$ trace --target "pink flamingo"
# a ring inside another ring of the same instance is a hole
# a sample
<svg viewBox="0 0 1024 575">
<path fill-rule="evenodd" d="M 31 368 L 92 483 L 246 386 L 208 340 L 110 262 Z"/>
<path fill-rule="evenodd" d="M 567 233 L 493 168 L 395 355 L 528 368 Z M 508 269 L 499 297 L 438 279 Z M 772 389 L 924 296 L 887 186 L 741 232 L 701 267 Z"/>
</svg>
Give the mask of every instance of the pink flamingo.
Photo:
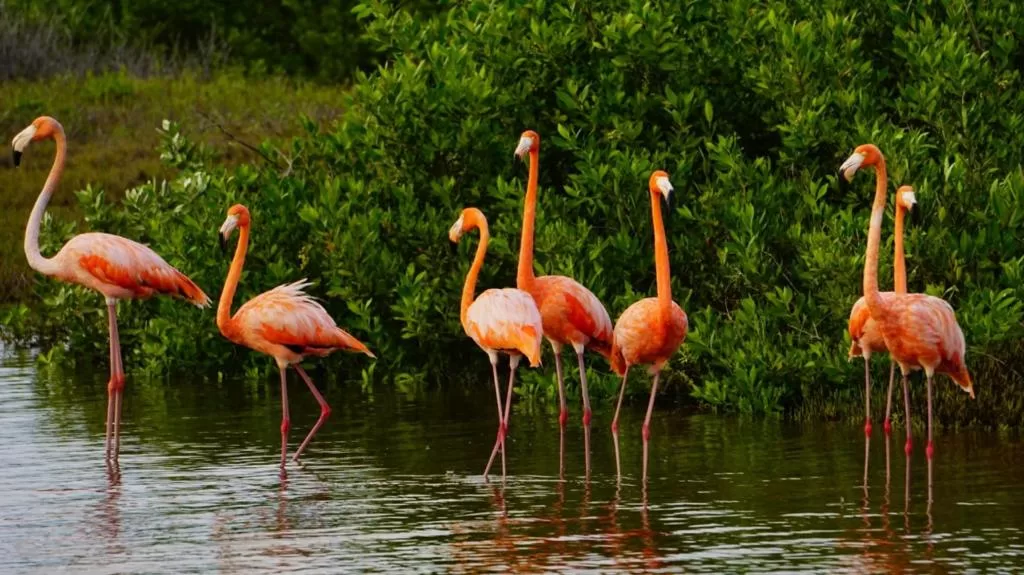
<svg viewBox="0 0 1024 575">
<path fill-rule="evenodd" d="M 849 353 L 849 359 L 863 355 L 865 367 L 865 393 L 866 409 L 865 434 L 869 436 L 872 430 L 870 408 L 870 359 L 873 352 L 887 352 L 884 339 L 876 323 L 871 319 L 865 298 L 861 296 L 853 306 L 848 323 L 848 328 L 852 341 Z M 902 186 L 897 191 L 894 239 L 894 281 L 896 293 L 908 293 L 903 243 L 903 234 L 905 213 L 913 209 L 916 202 L 915 193 L 911 186 Z M 895 376 L 895 360 L 890 363 L 890 375 L 888 388 L 884 429 L 886 435 L 891 434 L 891 423 L 892 389 Z"/>
<path fill-rule="evenodd" d="M 532 368 L 540 365 L 540 348 L 543 331 L 541 317 L 536 305 L 528 293 L 515 288 L 489 289 L 474 299 L 476 283 L 485 258 L 489 237 L 487 220 L 481 211 L 475 208 L 466 208 L 448 232 L 451 242 L 458 242 L 463 234 L 475 228 L 480 231 L 480 241 L 471 267 L 467 275 L 461 297 L 460 319 L 465 331 L 489 357 L 492 367 L 498 411 L 498 429 L 496 443 L 483 473 L 486 478 L 497 452 L 501 453 L 503 479 L 505 476 L 505 437 L 508 425 L 515 371 L 522 356 L 526 356 Z M 506 403 L 503 411 L 497 371 L 498 353 L 506 353 L 510 359 L 510 372 Z"/>
<path fill-rule="evenodd" d="M 248 209 L 242 205 L 234 205 L 228 210 L 226 219 L 219 231 L 223 247 L 235 228 L 239 228 L 239 238 L 235 252 L 219 302 L 216 319 L 219 330 L 230 341 L 272 356 L 279 366 L 282 402 L 281 445 L 281 469 L 285 467 L 290 423 L 287 393 L 287 367 L 292 366 L 305 382 L 321 407 L 319 418 L 294 455 L 293 462 L 297 460 L 330 414 L 330 407 L 301 366 L 303 359 L 308 356 L 324 357 L 337 350 L 349 350 L 363 353 L 372 358 L 374 354 L 361 342 L 337 326 L 326 310 L 302 290 L 310 284 L 304 280 L 276 287 L 251 299 L 240 307 L 232 318 L 230 310 L 241 274 L 247 251 L 251 221 Z"/>
<path fill-rule="evenodd" d="M 24 248 L 29 265 L 42 274 L 98 291 L 105 297 L 108 310 L 111 376 L 108 385 L 108 400 L 106 430 L 106 458 L 116 460 L 119 453 L 122 395 L 125 381 L 117 328 L 116 311 L 117 301 L 124 299 L 143 299 L 159 293 L 179 297 L 199 307 L 207 307 L 211 301 L 194 282 L 167 263 L 149 247 L 118 236 L 102 233 L 83 233 L 69 240 L 54 257 L 47 259 L 41 255 L 38 241 L 42 217 L 63 173 L 66 156 L 66 137 L 62 126 L 55 118 L 44 116 L 39 118 L 13 138 L 13 158 L 15 166 L 19 165 L 22 154 L 30 143 L 52 138 L 56 145 L 56 156 L 48 177 L 31 213 L 26 229 Z"/>
<path fill-rule="evenodd" d="M 667 173 L 659 170 L 651 174 L 649 183 L 655 246 L 655 262 L 658 296 L 637 301 L 624 311 L 616 323 L 611 360 L 613 370 L 623 377 L 615 415 L 611 428 L 617 439 L 618 419 L 630 366 L 649 363 L 651 372 L 654 377 L 647 411 L 642 430 L 643 444 L 643 480 L 647 479 L 649 430 L 661 369 L 682 344 L 688 331 L 688 322 L 686 314 L 672 299 L 668 251 L 663 222 L 659 194 L 667 203 L 673 188 Z"/>
<path fill-rule="evenodd" d="M 964 363 L 966 346 L 962 331 L 956 320 L 953 308 L 944 300 L 930 295 L 887 292 L 879 292 L 877 274 L 881 227 L 887 196 L 885 157 L 875 145 L 866 144 L 858 147 L 840 168 L 848 182 L 861 167 L 876 167 L 876 190 L 871 216 L 863 280 L 864 295 L 871 317 L 876 323 L 892 358 L 899 364 L 902 374 L 909 423 L 909 396 L 907 379 L 912 370 L 924 369 L 927 380 L 928 430 L 927 458 L 932 458 L 934 451 L 932 424 L 932 380 L 935 373 L 946 373 L 974 399 L 972 380 Z M 906 451 L 909 455 L 912 448 L 910 425 L 906 425 Z"/>
<path fill-rule="evenodd" d="M 606 357 L 610 356 L 614 338 L 611 320 L 607 311 L 595 295 L 576 281 L 564 276 L 534 276 L 533 264 L 534 230 L 536 210 L 540 136 L 529 129 L 522 134 L 514 154 L 521 158 L 529 154 L 529 175 L 523 214 L 523 222 L 517 278 L 517 287 L 532 296 L 540 312 L 543 323 L 544 335 L 550 343 L 554 352 L 560 404 L 559 422 L 563 430 L 568 417 L 562 376 L 561 351 L 564 345 L 571 344 L 576 352 L 580 373 L 585 439 L 586 468 L 589 472 L 589 427 L 592 416 L 585 372 L 584 349 L 591 348 Z"/>
</svg>

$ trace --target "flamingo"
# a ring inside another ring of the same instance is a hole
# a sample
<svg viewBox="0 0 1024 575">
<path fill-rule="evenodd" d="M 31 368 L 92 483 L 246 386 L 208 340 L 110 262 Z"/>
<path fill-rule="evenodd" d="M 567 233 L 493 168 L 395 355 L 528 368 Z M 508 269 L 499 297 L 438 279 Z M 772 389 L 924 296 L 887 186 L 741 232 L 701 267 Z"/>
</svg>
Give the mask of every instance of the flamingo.
<svg viewBox="0 0 1024 575">
<path fill-rule="evenodd" d="M 648 407 L 642 430 L 643 444 L 643 480 L 647 480 L 649 429 L 661 369 L 682 344 L 688 331 L 688 322 L 686 314 L 672 299 L 668 251 L 663 222 L 659 195 L 668 202 L 673 187 L 666 172 L 658 170 L 652 173 L 649 183 L 655 246 L 655 263 L 657 283 L 657 297 L 643 299 L 634 303 L 623 312 L 616 323 L 614 331 L 614 345 L 611 355 L 612 368 L 622 379 L 616 411 L 611 427 L 613 435 L 617 438 L 619 413 L 623 399 L 628 373 L 631 366 L 639 364 L 649 364 L 653 380 Z"/>
<path fill-rule="evenodd" d="M 363 353 L 371 358 L 376 357 L 364 344 L 338 326 L 323 307 L 302 290 L 310 284 L 305 279 L 276 287 L 253 298 L 241 306 L 232 318 L 230 311 L 247 252 L 251 220 L 249 211 L 245 206 L 237 204 L 228 209 L 226 218 L 219 231 L 221 243 L 224 247 L 234 229 L 239 228 L 239 238 L 217 309 L 216 323 L 222 335 L 232 342 L 272 356 L 279 367 L 282 403 L 281 444 L 281 468 L 283 472 L 286 463 L 288 434 L 290 425 L 287 391 L 287 369 L 290 365 L 298 372 L 320 405 L 320 416 L 293 456 L 293 462 L 297 460 L 331 413 L 329 405 L 300 364 L 308 356 L 324 357 L 337 350 L 348 350 Z"/>
<path fill-rule="evenodd" d="M 517 277 L 517 287 L 527 292 L 533 297 L 540 312 L 546 337 L 550 343 L 554 353 L 560 405 L 559 423 L 563 431 L 568 418 L 562 373 L 561 352 L 564 345 L 571 344 L 577 355 L 580 375 L 585 435 L 586 468 L 589 472 L 589 430 L 592 416 L 586 378 L 584 350 L 590 348 L 606 357 L 610 357 L 613 340 L 613 328 L 609 314 L 595 295 L 573 279 L 563 276 L 534 276 L 533 264 L 534 228 L 536 210 L 540 137 L 535 131 L 529 130 L 523 132 L 514 154 L 521 158 L 529 154 L 529 175 L 523 214 L 523 223 Z"/>
<path fill-rule="evenodd" d="M 935 373 L 945 373 L 974 399 L 973 383 L 965 364 L 966 345 L 963 334 L 950 304 L 940 298 L 923 294 L 879 292 L 877 274 L 881 227 L 887 196 L 885 160 L 880 150 L 870 143 L 856 147 L 854 152 L 839 168 L 849 182 L 861 167 L 874 167 L 876 171 L 876 190 L 871 216 L 863 279 L 864 296 L 871 317 L 876 323 L 891 357 L 899 364 L 902 373 L 907 413 L 909 423 L 909 404 L 908 377 L 913 370 L 924 369 L 926 376 L 928 416 L 928 438 L 926 454 L 930 460 L 934 453 L 932 414 L 932 381 Z M 905 450 L 908 455 L 912 448 L 911 429 L 907 424 Z"/>
<path fill-rule="evenodd" d="M 449 240 L 457 243 L 463 234 L 476 228 L 480 233 L 480 241 L 471 267 L 466 277 L 461 297 L 460 320 L 466 333 L 489 357 L 492 366 L 498 413 L 498 431 L 495 445 L 483 474 L 487 478 L 497 451 L 501 453 L 503 479 L 505 475 L 505 437 L 507 430 L 515 371 L 524 354 L 533 368 L 541 364 L 540 349 L 543 332 L 541 315 L 532 297 L 526 292 L 515 288 L 489 289 L 474 299 L 476 282 L 486 254 L 489 237 L 487 220 L 481 211 L 473 207 L 464 209 L 449 231 Z M 510 371 L 506 403 L 503 411 L 497 371 L 498 353 L 506 353 L 510 359 Z"/>
<path fill-rule="evenodd" d="M 25 232 L 24 249 L 30 267 L 45 275 L 95 290 L 105 297 L 108 313 L 111 373 L 108 390 L 105 450 L 108 461 L 116 461 L 119 453 L 122 395 L 125 381 L 118 334 L 116 312 L 117 302 L 123 299 L 144 299 L 156 294 L 169 295 L 182 298 L 201 308 L 210 305 L 210 299 L 192 280 L 167 263 L 156 253 L 146 246 L 119 236 L 103 233 L 84 233 L 70 239 L 53 258 L 46 258 L 40 254 L 39 242 L 40 224 L 47 205 L 58 184 L 64 169 L 66 156 L 66 137 L 62 125 L 53 117 L 41 116 L 15 136 L 12 143 L 14 165 L 18 166 L 23 153 L 30 143 L 48 139 L 54 140 L 56 145 L 55 160 L 30 216 Z"/>
<path fill-rule="evenodd" d="M 865 398 L 866 406 L 865 435 L 870 436 L 872 428 L 870 409 L 870 357 L 873 352 L 888 352 L 884 340 L 876 324 L 872 319 L 863 295 L 854 305 L 851 311 L 848 328 L 852 341 L 849 353 L 849 359 L 863 355 L 865 366 Z M 903 244 L 904 214 L 911 210 L 916 203 L 915 192 L 911 186 L 902 186 L 897 191 L 894 238 L 894 288 L 896 293 L 907 293 L 907 284 Z M 890 367 L 890 375 L 888 388 L 884 430 L 887 437 L 891 432 L 891 412 L 892 400 L 891 396 L 895 373 L 896 362 L 892 361 Z"/>
</svg>

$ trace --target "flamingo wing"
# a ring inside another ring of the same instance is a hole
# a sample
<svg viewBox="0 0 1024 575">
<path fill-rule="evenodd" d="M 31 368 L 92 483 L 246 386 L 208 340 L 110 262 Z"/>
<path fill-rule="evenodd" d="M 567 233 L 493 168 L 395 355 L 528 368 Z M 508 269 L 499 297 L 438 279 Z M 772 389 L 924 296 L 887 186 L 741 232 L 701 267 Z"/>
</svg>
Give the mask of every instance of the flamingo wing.
<svg viewBox="0 0 1024 575">
<path fill-rule="evenodd" d="M 361 352 L 371 357 L 375 357 L 363 343 L 337 326 L 325 309 L 303 290 L 309 284 L 306 280 L 280 286 L 248 300 L 236 313 L 232 321 L 245 333 L 252 334 L 267 342 L 286 347 L 298 354 L 310 354 L 323 355 L 337 349 L 346 349 Z"/>
<path fill-rule="evenodd" d="M 543 294 L 540 306 L 547 330 L 557 338 L 561 339 L 565 332 L 576 331 L 587 338 L 589 346 L 605 356 L 610 355 L 614 330 L 609 314 L 598 298 L 588 289 L 576 281 L 564 276 L 543 276 L 536 279 Z"/>
<path fill-rule="evenodd" d="M 468 309 L 465 327 L 467 334 L 483 348 L 493 350 L 516 350 L 526 355 L 533 367 L 540 363 L 540 348 L 543 331 L 541 317 L 533 298 L 524 291 L 512 288 L 486 290 L 482 293 Z"/>
<path fill-rule="evenodd" d="M 61 250 L 56 258 L 69 273 L 67 278 L 112 297 L 146 297 L 156 294 L 162 294 L 180 297 L 199 307 L 207 307 L 211 300 L 193 281 L 162 259 L 158 254 L 145 245 L 114 235 L 103 233 L 85 233 L 72 238 Z"/>
</svg>

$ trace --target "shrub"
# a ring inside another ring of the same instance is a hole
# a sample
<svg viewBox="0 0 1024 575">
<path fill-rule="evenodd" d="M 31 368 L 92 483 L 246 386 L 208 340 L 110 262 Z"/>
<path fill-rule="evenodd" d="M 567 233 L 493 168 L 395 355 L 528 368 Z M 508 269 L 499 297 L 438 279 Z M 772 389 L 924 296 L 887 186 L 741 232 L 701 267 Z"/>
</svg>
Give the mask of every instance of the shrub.
<svg viewBox="0 0 1024 575">
<path fill-rule="evenodd" d="M 969 343 L 968 361 L 978 383 L 979 401 L 969 404 L 951 385 L 939 383 L 938 416 L 946 421 L 1019 424 L 1021 415 L 1022 288 L 1021 267 L 1024 93 L 1017 64 L 1024 52 L 1016 33 L 1024 19 L 1016 5 L 968 7 L 964 4 L 728 1 L 711 3 L 625 2 L 466 1 L 432 18 L 418 18 L 385 2 L 367 1 L 355 8 L 366 27 L 366 42 L 387 61 L 372 74 L 357 74 L 344 119 L 332 126 L 315 126 L 291 144 L 287 171 L 246 166 L 230 173 L 186 153 L 178 180 L 141 187 L 116 211 L 84 192 L 90 227 L 119 231 L 148 241 L 208 289 L 219 285 L 227 264 L 198 239 L 217 227 L 228 204 L 242 200 L 254 210 L 254 245 L 242 288 L 250 295 L 284 281 L 309 276 L 333 313 L 380 354 L 375 377 L 424 383 L 487 375 L 484 359 L 461 333 L 456 308 L 470 247 L 452 253 L 444 233 L 463 205 L 478 205 L 490 218 L 494 241 L 481 279 L 482 287 L 513 285 L 525 170 L 510 160 L 519 132 L 530 127 L 542 134 L 540 202 L 536 244 L 538 272 L 570 274 L 592 289 L 616 317 L 633 300 L 654 293 L 652 234 L 645 182 L 652 169 L 666 168 L 678 187 L 668 228 L 675 299 L 691 314 L 691 336 L 668 368 L 667 380 L 707 405 L 746 412 L 770 412 L 820 404 L 822 413 L 861 408 L 862 368 L 847 363 L 846 318 L 858 295 L 872 186 L 865 175 L 849 186 L 836 180 L 836 166 L 859 143 L 875 141 L 889 156 L 891 184 L 912 183 L 921 198 L 907 225 L 909 286 L 948 299 L 956 309 Z M 212 316 L 167 303 L 126 305 L 131 334 L 144 364 L 222 366 L 231 349 L 213 333 Z M 100 311 L 66 327 L 61 317 L 85 306 L 78 292 L 48 281 L 38 287 L 50 309 L 13 324 L 83 345 L 83 335 L 103 333 Z M 524 391 L 551 393 L 552 368 L 524 372 Z M 595 395 L 612 395 L 616 383 L 595 358 Z"/>
</svg>

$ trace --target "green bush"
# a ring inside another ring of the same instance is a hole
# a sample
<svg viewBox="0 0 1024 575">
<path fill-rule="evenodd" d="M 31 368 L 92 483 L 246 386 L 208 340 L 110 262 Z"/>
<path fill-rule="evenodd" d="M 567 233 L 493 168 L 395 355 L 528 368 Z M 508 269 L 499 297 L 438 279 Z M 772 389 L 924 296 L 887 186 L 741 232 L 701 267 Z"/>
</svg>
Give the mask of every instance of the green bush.
<svg viewBox="0 0 1024 575">
<path fill-rule="evenodd" d="M 722 1 L 685 4 L 654 1 L 527 2 L 467 0 L 432 18 L 417 17 L 386 2 L 364 1 L 355 11 L 366 27 L 365 41 L 387 61 L 373 74 L 357 74 L 344 118 L 333 126 L 313 126 L 286 151 L 289 168 L 245 167 L 229 172 L 192 153 L 164 152 L 184 169 L 179 179 L 131 191 L 124 205 L 113 209 L 93 192 L 81 193 L 89 227 L 119 232 L 147 241 L 210 291 L 219 286 L 228 262 L 216 255 L 211 237 L 230 203 L 244 201 L 254 212 L 254 239 L 240 300 L 284 281 L 310 276 L 331 312 L 382 357 L 366 378 L 433 383 L 487 375 L 486 362 L 458 326 L 458 299 L 471 248 L 450 249 L 444 233 L 464 205 L 478 205 L 489 217 L 494 238 L 480 286 L 513 286 L 526 169 L 511 160 L 519 132 L 530 127 L 542 134 L 540 201 L 536 243 L 538 272 L 570 274 L 592 289 L 616 317 L 633 300 L 655 293 L 647 177 L 654 168 L 669 170 L 677 189 L 668 229 L 675 299 L 691 314 L 691 335 L 668 369 L 669 392 L 686 393 L 715 408 L 759 413 L 801 409 L 836 415 L 861 410 L 862 366 L 847 362 L 846 318 L 860 288 L 872 184 L 865 175 L 850 185 L 837 181 L 836 169 L 857 143 L 875 142 L 889 155 L 891 186 L 910 182 L 921 200 L 909 219 L 907 239 L 909 286 L 950 300 L 965 331 L 979 399 L 971 403 L 951 385 L 940 381 L 937 416 L 947 422 L 1019 425 L 1024 408 L 1022 281 L 1024 94 L 1019 68 L 1024 13 L 1014 3 L 967 8 L 964 3 L 809 2 Z M 175 302 L 125 305 L 126 340 L 137 352 L 129 366 L 226 368 L 239 353 L 215 334 L 212 317 Z M 37 287 L 46 309 L 12 319 L 13 330 L 72 341 L 71 349 L 102 357 L 104 321 L 95 297 L 44 279 Z M 548 358 L 544 370 L 524 370 L 524 393 L 552 394 L 553 369 Z M 617 383 L 594 357 L 594 395 L 611 396 Z M 646 394 L 644 377 L 636 377 L 630 390 Z M 52 227 L 44 235 L 51 242 L 67 233 Z M 876 381 L 889 371 L 879 357 Z M 884 254 L 882 277 L 891 273 Z"/>
</svg>

